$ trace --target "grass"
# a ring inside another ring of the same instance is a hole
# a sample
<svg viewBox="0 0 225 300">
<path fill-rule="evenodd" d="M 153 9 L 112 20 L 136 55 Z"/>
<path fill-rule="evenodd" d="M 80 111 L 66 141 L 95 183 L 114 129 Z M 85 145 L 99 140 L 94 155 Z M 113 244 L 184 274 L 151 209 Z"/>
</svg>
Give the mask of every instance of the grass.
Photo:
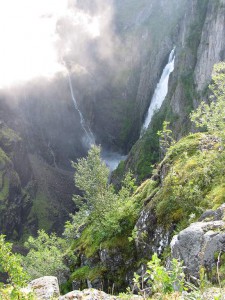
<svg viewBox="0 0 225 300">
<path fill-rule="evenodd" d="M 41 192 L 38 192 L 35 199 L 33 201 L 33 205 L 28 218 L 29 218 L 30 221 L 37 218 L 38 223 L 38 227 L 39 229 L 43 229 L 48 232 L 51 229 L 52 223 L 50 218 L 51 210 L 50 204 L 48 199 L 47 199 L 46 195 Z"/>
</svg>

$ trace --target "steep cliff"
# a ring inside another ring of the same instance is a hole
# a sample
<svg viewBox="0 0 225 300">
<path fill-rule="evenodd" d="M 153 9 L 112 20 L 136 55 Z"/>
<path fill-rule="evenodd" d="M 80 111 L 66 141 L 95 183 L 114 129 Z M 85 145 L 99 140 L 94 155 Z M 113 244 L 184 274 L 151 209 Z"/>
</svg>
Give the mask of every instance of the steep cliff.
<svg viewBox="0 0 225 300">
<path fill-rule="evenodd" d="M 193 108 L 197 107 L 201 99 L 206 99 L 207 87 L 210 81 L 212 69 L 214 64 L 224 59 L 224 53 L 225 49 L 224 40 L 224 32 L 225 28 L 224 17 L 224 1 L 200 1 L 195 0 L 187 2 L 182 16 L 174 29 L 172 37 L 173 42 L 176 46 L 175 69 L 171 76 L 169 83 L 169 91 L 162 107 L 155 115 L 146 133 L 135 145 L 132 149 L 125 163 L 121 164 L 115 175 L 115 182 L 125 170 L 132 169 L 139 179 L 142 179 L 149 175 L 151 168 L 145 166 L 150 166 L 159 160 L 159 150 L 157 142 L 158 138 L 156 132 L 161 129 L 163 120 L 169 121 L 176 137 L 179 138 L 192 129 L 189 119 L 189 114 Z M 148 81 L 149 89 L 151 84 Z"/>
<path fill-rule="evenodd" d="M 15 110 L 15 104 L 8 102 L 8 98 L 2 95 L 0 117 L 1 117 L 0 132 L 1 170 L 1 207 L 0 232 L 6 234 L 8 238 L 15 239 L 25 238 L 26 235 L 35 234 L 40 227 L 48 231 L 55 231 L 59 233 L 62 231 L 65 222 L 69 217 L 69 213 L 74 211 L 75 207 L 72 201 L 72 194 L 76 191 L 73 182 L 73 172 L 61 169 L 54 165 L 53 155 L 49 149 L 49 140 L 38 133 L 43 123 L 35 124 L 35 116 L 30 108 L 29 110 L 30 124 L 18 108 Z M 62 158 L 61 162 L 62 166 L 64 162 Z M 36 118 L 39 117 L 37 112 Z M 36 128 L 32 127 L 36 125 Z"/>
<path fill-rule="evenodd" d="M 177 139 L 188 132 L 191 127 L 188 116 L 191 111 L 207 93 L 206 88 L 209 81 L 213 64 L 224 58 L 225 49 L 224 38 L 224 0 L 158 1 L 154 0 L 150 3 L 146 0 L 119 1 L 113 0 L 114 9 L 109 39 L 105 45 L 106 55 L 99 56 L 100 38 L 89 41 L 83 50 L 81 40 L 80 53 L 84 50 L 88 53 L 88 59 L 84 60 L 82 55 L 77 52 L 77 43 L 72 46 L 73 52 L 67 61 L 78 105 L 82 112 L 85 120 L 94 133 L 97 142 L 105 148 L 127 154 L 133 145 L 126 161 L 121 164 L 112 179 L 117 184 L 126 170 L 131 169 L 140 181 L 151 175 L 154 163 L 159 161 L 159 147 L 156 132 L 161 129 L 163 120 L 168 119 Z M 27 231 L 35 232 L 38 227 L 61 232 L 64 222 L 75 208 L 71 200 L 72 194 L 76 192 L 73 182 L 73 171 L 69 162 L 87 154 L 87 147 L 83 141 L 84 133 L 81 126 L 80 116 L 73 103 L 67 75 L 62 73 L 51 80 L 38 80 L 28 83 L 22 87 L 13 87 L 6 91 L 1 91 L 1 120 L 21 138 L 14 150 L 2 148 L 11 161 L 19 178 L 22 191 L 26 193 L 27 208 L 23 214 L 23 228 L 29 227 Z M 175 69 L 170 79 L 168 95 L 162 107 L 153 119 L 149 128 L 143 137 L 139 140 L 140 130 L 154 91 L 170 52 L 176 45 Z M 94 4 L 90 6 L 90 1 L 78 1 L 85 10 L 88 5 L 94 10 Z M 9 151 L 13 153 L 11 158 Z"/>
</svg>

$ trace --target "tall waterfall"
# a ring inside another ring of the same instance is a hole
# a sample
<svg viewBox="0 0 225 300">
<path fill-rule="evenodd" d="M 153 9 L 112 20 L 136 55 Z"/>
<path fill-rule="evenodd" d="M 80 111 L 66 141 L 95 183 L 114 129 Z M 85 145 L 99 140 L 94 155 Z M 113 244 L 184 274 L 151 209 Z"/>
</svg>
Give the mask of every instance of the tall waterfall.
<svg viewBox="0 0 225 300">
<path fill-rule="evenodd" d="M 69 84 L 71 95 L 75 108 L 79 114 L 80 118 L 80 123 L 82 128 L 84 132 L 85 133 L 83 143 L 90 149 L 91 145 L 95 144 L 95 138 L 93 133 L 90 128 L 85 121 L 85 120 L 82 113 L 79 108 L 74 93 L 70 72 L 68 70 L 68 76 Z M 125 159 L 126 157 L 116 152 L 108 151 L 104 149 L 102 149 L 101 157 L 102 159 L 106 164 L 110 171 L 111 172 L 116 169 L 120 161 Z"/>
<path fill-rule="evenodd" d="M 159 82 L 154 92 L 144 123 L 142 127 L 141 134 L 142 136 L 143 131 L 147 129 L 156 110 L 160 109 L 161 106 L 168 92 L 168 83 L 170 74 L 172 73 L 174 69 L 175 53 L 175 49 L 174 47 L 169 56 L 169 59 L 167 64 L 164 69 Z"/>
<path fill-rule="evenodd" d="M 84 139 L 84 143 L 89 147 L 93 144 L 95 144 L 95 138 L 93 133 L 90 128 L 86 123 L 84 119 L 83 115 L 78 106 L 75 95 L 74 94 L 73 87 L 71 79 L 70 73 L 68 70 L 68 76 L 69 84 L 71 95 L 75 108 L 79 114 L 80 118 L 80 123 L 83 130 L 85 134 Z"/>
</svg>

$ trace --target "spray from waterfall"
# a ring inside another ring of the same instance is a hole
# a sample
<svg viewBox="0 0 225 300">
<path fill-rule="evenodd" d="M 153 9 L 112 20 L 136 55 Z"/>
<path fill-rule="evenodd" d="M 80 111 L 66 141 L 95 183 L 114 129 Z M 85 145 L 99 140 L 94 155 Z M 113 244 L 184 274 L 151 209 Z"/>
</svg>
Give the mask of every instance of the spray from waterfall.
<svg viewBox="0 0 225 300">
<path fill-rule="evenodd" d="M 88 147 L 88 148 L 93 144 L 95 144 L 95 138 L 93 133 L 87 123 L 86 123 L 82 113 L 78 106 L 74 92 L 72 83 L 70 73 L 68 70 L 68 76 L 69 84 L 71 95 L 75 108 L 79 114 L 80 120 L 80 124 L 85 134 L 84 137 L 84 142 Z"/>
<path fill-rule="evenodd" d="M 141 133 L 141 137 L 142 136 L 144 132 L 148 127 L 154 114 L 156 110 L 160 109 L 161 106 L 168 92 L 168 83 L 170 74 L 172 73 L 174 69 L 175 55 L 175 46 L 170 53 L 168 62 L 164 69 L 159 82 L 154 92 L 144 123 L 142 127 Z"/>
</svg>

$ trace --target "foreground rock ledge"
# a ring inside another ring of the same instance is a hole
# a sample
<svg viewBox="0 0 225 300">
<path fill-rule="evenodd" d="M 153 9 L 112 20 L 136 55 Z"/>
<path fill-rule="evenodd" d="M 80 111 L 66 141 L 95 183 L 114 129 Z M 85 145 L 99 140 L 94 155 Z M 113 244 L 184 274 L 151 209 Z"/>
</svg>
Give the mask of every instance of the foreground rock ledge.
<svg viewBox="0 0 225 300">
<path fill-rule="evenodd" d="M 99 291 L 95 289 L 86 289 L 82 291 L 73 291 L 63 296 L 60 296 L 58 281 L 56 277 L 52 276 L 45 276 L 34 280 L 29 284 L 28 289 L 25 290 L 28 292 L 33 291 L 35 294 L 38 300 L 50 300 L 54 299 L 63 300 L 114 300 L 120 299 L 118 297 L 109 295 L 101 291 Z M 130 299 L 131 300 L 139 300 L 143 299 L 142 297 L 133 295 Z"/>
<path fill-rule="evenodd" d="M 193 223 L 188 227 L 180 232 L 178 235 L 174 236 L 171 242 L 171 247 L 172 257 L 183 261 L 186 268 L 186 273 L 191 276 L 199 278 L 200 268 L 203 266 L 207 272 L 211 272 L 216 266 L 218 257 L 218 253 L 225 253 L 225 204 L 224 204 L 215 211 L 210 210 L 205 212 L 201 217 L 199 222 Z"/>
</svg>

